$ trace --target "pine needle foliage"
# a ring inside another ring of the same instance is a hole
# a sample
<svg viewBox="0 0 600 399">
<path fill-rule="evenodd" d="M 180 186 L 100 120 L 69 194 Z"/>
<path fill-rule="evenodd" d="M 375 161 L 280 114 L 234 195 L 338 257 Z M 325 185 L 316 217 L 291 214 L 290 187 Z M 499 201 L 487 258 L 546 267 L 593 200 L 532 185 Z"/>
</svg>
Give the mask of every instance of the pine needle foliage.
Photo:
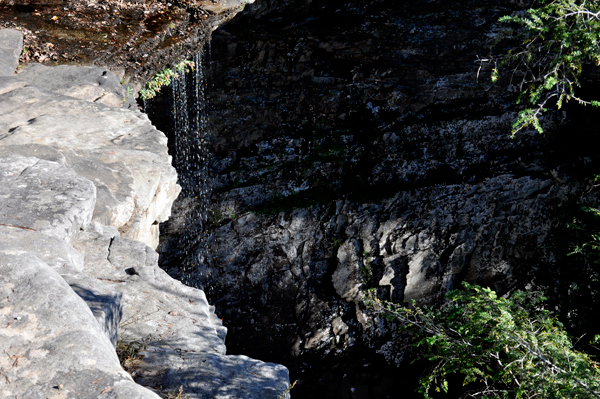
<svg viewBox="0 0 600 399">
<path fill-rule="evenodd" d="M 517 84 L 520 94 L 516 103 L 526 103 L 526 108 L 521 111 L 512 127 L 512 137 L 523 128 L 530 126 L 543 133 L 539 118 L 551 100 L 560 109 L 566 101 L 573 100 L 583 105 L 600 106 L 600 101 L 582 99 L 576 95 L 576 88 L 580 87 L 580 78 L 584 63 L 594 63 L 600 66 L 600 3 L 596 0 L 538 0 L 540 8 L 533 8 L 519 14 L 500 18 L 500 22 L 517 24 L 521 26 L 516 36 L 522 44 L 502 57 L 498 65 L 512 68 L 512 82 Z M 492 81 L 498 80 L 498 68 L 492 70 Z"/>
<path fill-rule="evenodd" d="M 433 366 L 420 381 L 418 390 L 427 399 L 434 392 L 448 392 L 451 386 L 448 381 L 457 375 L 462 377 L 466 392 L 463 397 L 472 398 L 504 398 L 533 399 L 600 398 L 600 365 L 585 353 L 574 350 L 572 339 L 565 331 L 562 324 L 541 306 L 544 299 L 538 293 L 514 292 L 509 299 L 497 296 L 493 290 L 463 283 L 463 289 L 449 292 L 447 304 L 440 309 L 408 307 L 380 301 L 369 295 L 365 303 L 379 315 L 400 322 L 401 328 L 414 334 L 417 351 L 423 359 L 433 362 Z"/>
</svg>

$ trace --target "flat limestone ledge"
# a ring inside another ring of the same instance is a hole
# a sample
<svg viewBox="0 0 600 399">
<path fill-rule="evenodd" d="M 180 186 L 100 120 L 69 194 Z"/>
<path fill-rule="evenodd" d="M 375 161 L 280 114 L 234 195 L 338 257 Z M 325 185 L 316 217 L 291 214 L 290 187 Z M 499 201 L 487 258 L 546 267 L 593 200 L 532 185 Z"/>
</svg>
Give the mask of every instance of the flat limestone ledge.
<svg viewBox="0 0 600 399">
<path fill-rule="evenodd" d="M 121 302 L 122 294 L 85 273 L 85 256 L 70 244 L 90 226 L 96 198 L 96 191 L 93 183 L 62 164 L 37 158 L 13 155 L 0 159 L 0 296 L 0 349 L 5 356 L 0 357 L 0 368 L 4 378 L 0 380 L 0 397 L 44 398 L 55 397 L 158 398 L 156 394 L 138 385 L 122 368 L 113 346 L 122 312 Z"/>
<path fill-rule="evenodd" d="M 20 77 L 27 78 L 29 67 L 20 76 L 0 77 L 0 157 L 12 154 L 34 157 L 63 164 L 94 183 L 97 193 L 93 219 L 102 223 L 117 227 L 123 235 L 129 238 L 142 241 L 154 248 L 158 245 L 158 223 L 165 221 L 170 215 L 171 207 L 180 190 L 175 169 L 171 165 L 171 158 L 167 152 L 167 138 L 152 125 L 145 114 L 92 101 L 98 94 L 93 92 L 89 100 L 58 94 L 36 85 L 49 83 L 51 79 L 33 79 L 38 83 L 32 84 Z M 96 68 L 95 72 L 85 68 L 87 73 L 80 76 L 101 78 L 112 74 Z M 70 67 L 64 68 L 56 67 L 57 77 L 76 75 Z M 86 92 L 72 86 L 75 96 Z M 31 67 L 35 69 L 50 67 Z"/>
<path fill-rule="evenodd" d="M 3 373 L 0 389 L 0 397 L 37 398 L 61 397 L 70 398 L 80 397 L 91 398 L 159 398 L 156 394 L 136 384 L 121 367 L 116 354 L 107 336 L 103 333 L 86 303 L 71 289 L 60 275 L 42 260 L 25 251 L 0 250 L 0 335 L 0 347 L 4 356 L 0 356 L 0 369 Z"/>
<path fill-rule="evenodd" d="M 0 157 L 18 155 L 59 163 L 92 182 L 96 188 L 95 203 L 92 218 L 100 223 L 117 227 L 123 236 L 144 242 L 155 249 L 158 244 L 159 224 L 170 216 L 172 204 L 181 190 L 177 183 L 177 176 L 168 153 L 166 136 L 152 125 L 146 115 L 138 111 L 134 100 L 116 76 L 108 70 L 95 67 L 62 66 L 50 67 L 39 64 L 32 64 L 18 70 L 19 75 L 13 75 L 18 63 L 23 41 L 21 32 L 9 29 L 0 29 Z"/>
<path fill-rule="evenodd" d="M 31 196 L 38 198 L 36 188 L 22 182 L 33 180 L 38 187 L 49 187 L 63 200 L 58 209 L 64 209 L 70 197 L 82 203 L 71 207 L 90 218 L 93 207 L 94 186 L 87 179 L 71 180 L 59 191 L 59 186 L 52 184 L 56 175 L 71 178 L 69 169 L 57 163 L 30 158 L 14 156 L 0 161 L 0 185 L 6 198 L 20 196 L 19 217 L 12 220 L 18 224 L 0 223 L 0 326 L 0 350 L 6 352 L 13 368 L 0 383 L 0 396 L 45 397 L 51 393 L 67 395 L 84 392 L 86 397 L 99 396 L 105 389 L 117 398 L 133 395 L 140 398 L 154 398 L 152 392 L 142 390 L 127 379 L 116 358 L 114 347 L 118 338 L 124 343 L 143 343 L 144 348 L 131 371 L 138 383 L 162 391 L 177 391 L 181 385 L 189 398 L 221 397 L 278 398 L 289 385 L 288 371 L 283 366 L 261 362 L 241 356 L 227 356 L 224 342 L 226 331 L 203 292 L 174 280 L 158 267 L 158 254 L 142 242 L 122 238 L 116 228 L 95 222 L 61 225 L 61 236 L 52 229 L 39 229 L 34 217 L 37 209 L 53 207 L 52 197 L 42 197 L 47 203 L 26 200 Z M 103 360 L 102 369 L 96 370 L 99 358 Z M 35 320 L 41 327 L 22 320 Z M 100 379 L 105 385 L 93 385 Z M 35 374 L 35 379 L 23 378 Z"/>
</svg>

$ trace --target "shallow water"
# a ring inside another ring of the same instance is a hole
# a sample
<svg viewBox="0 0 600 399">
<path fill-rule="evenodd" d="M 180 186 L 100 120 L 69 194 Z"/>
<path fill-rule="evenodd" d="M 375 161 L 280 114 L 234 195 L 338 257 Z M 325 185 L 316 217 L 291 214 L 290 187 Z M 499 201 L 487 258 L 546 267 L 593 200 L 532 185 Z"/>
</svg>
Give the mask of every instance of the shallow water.
<svg viewBox="0 0 600 399">
<path fill-rule="evenodd" d="M 210 33 L 206 26 L 210 18 L 192 21 L 191 16 L 181 9 L 172 9 L 163 4 L 111 6 L 92 2 L 84 8 L 79 1 L 73 0 L 64 2 L 22 5 L 8 5 L 0 6 L 0 21 L 2 26 L 20 29 L 25 33 L 24 44 L 25 48 L 20 62 L 42 62 L 49 65 L 76 63 L 82 65 L 94 65 L 120 71 L 136 82 L 143 82 L 156 72 L 200 51 L 207 37 Z"/>
</svg>

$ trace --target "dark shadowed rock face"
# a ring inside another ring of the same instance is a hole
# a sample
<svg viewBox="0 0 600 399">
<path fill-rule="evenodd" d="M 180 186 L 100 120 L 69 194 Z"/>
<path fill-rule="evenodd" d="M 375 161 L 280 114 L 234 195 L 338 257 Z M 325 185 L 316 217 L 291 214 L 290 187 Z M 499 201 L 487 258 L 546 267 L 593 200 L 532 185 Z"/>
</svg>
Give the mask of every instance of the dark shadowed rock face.
<svg viewBox="0 0 600 399">
<path fill-rule="evenodd" d="M 326 2 L 258 1 L 213 35 L 207 95 L 215 161 L 212 167 L 216 179 L 208 251 L 197 253 L 195 276 L 229 329 L 228 347 L 231 351 L 285 363 L 292 368 L 292 378 L 304 379 L 305 384 L 296 391 L 299 397 L 388 397 L 406 382 L 391 369 L 377 369 L 380 365 L 404 363 L 406 351 L 392 328 L 375 323 L 360 301 L 361 293 L 373 287 L 380 298 L 396 301 L 416 300 L 418 304 L 438 304 L 463 281 L 489 286 L 503 293 L 528 284 L 541 262 L 558 263 L 564 255 L 553 248 L 554 233 L 564 227 L 560 218 L 581 204 L 593 203 L 597 195 L 586 188 L 596 156 L 587 145 L 582 149 L 577 142 L 595 142 L 581 125 L 557 113 L 545 117 L 546 135 L 527 131 L 510 140 L 510 126 L 516 111 L 508 84 L 491 85 L 487 69 L 478 72 L 477 56 L 487 56 L 500 31 L 497 18 L 529 5 L 520 2 L 470 1 L 407 2 L 375 0 Z M 176 275 L 177 252 L 162 253 L 163 265 Z M 190 208 L 189 199 L 181 199 L 173 211 L 181 217 Z M 168 234 L 177 232 L 177 215 L 163 230 Z M 168 236 L 162 247 L 166 252 L 174 238 Z M 511 44 L 501 42 L 495 52 Z"/>
</svg>

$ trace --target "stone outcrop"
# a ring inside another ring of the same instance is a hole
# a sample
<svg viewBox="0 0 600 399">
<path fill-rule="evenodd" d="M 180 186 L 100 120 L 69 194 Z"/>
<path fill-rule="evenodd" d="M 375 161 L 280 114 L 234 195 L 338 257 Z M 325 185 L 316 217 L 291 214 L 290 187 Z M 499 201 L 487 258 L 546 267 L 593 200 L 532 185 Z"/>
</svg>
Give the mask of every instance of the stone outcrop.
<svg viewBox="0 0 600 399">
<path fill-rule="evenodd" d="M 83 67 L 75 68 L 65 65 L 60 65 L 52 68 L 39 64 L 32 64 L 19 72 L 19 78 L 26 81 L 30 84 L 52 92 L 107 105 L 113 107 L 138 108 L 131 90 L 128 92 L 113 73 L 93 67 Z"/>
<path fill-rule="evenodd" d="M 209 124 L 213 130 L 215 188 L 208 245 L 195 255 L 201 257 L 195 275 L 236 339 L 231 351 L 289 364 L 293 377 L 308 381 L 294 390 L 303 397 L 355 397 L 348 384 L 368 384 L 370 390 L 393 395 L 405 382 L 385 363 L 402 363 L 403 357 L 391 329 L 375 327 L 359 296 L 371 288 L 383 299 L 433 305 L 443 303 L 446 291 L 459 287 L 462 281 L 485 285 L 505 293 L 540 277 L 536 264 L 555 264 L 566 256 L 551 244 L 571 209 L 598 202 L 598 195 L 588 185 L 597 156 L 588 144 L 598 141 L 561 113 L 549 113 L 544 116 L 545 135 L 527 131 L 510 140 L 510 125 L 517 111 L 513 104 L 515 95 L 507 80 L 494 86 L 489 80 L 489 66 L 479 67 L 475 60 L 488 54 L 501 29 L 497 18 L 526 6 L 520 2 L 454 1 L 403 2 L 382 0 L 333 2 L 258 1 L 214 33 L 207 92 L 210 103 Z M 162 265 L 177 276 L 177 255 L 165 241 Z M 182 199 L 164 233 L 177 233 L 178 209 L 189 212 L 189 200 Z M 493 52 L 501 52 L 512 43 L 500 42 Z M 383 378 L 387 374 L 396 386 Z"/>
<path fill-rule="evenodd" d="M 225 329 L 202 291 L 172 279 L 158 267 L 158 224 L 169 217 L 171 206 L 180 190 L 167 148 L 167 140 L 141 112 L 129 105 L 116 77 L 110 71 L 92 67 L 48 67 L 32 64 L 17 75 L 7 74 L 0 77 L 0 347 L 0 397 L 158 398 L 181 389 L 188 398 L 234 398 L 242 393 L 249 398 L 278 398 L 290 383 L 286 367 L 239 356 L 226 356 Z M 122 369 L 115 349 L 134 343 L 139 351 L 130 360 L 130 375 Z M 13 37 L 14 32 L 0 31 L 0 43 L 3 36 Z"/>
<path fill-rule="evenodd" d="M 129 238 L 143 241 L 154 248 L 158 243 L 158 223 L 166 220 L 170 212 L 170 205 L 178 193 L 176 172 L 170 167 L 170 159 L 166 152 L 166 139 L 163 134 L 154 128 L 144 114 L 112 107 L 93 101 L 97 98 L 94 92 L 88 101 L 66 96 L 62 96 L 20 79 L 20 75 L 3 79 L 4 105 L 2 112 L 2 150 L 4 154 L 21 154 L 65 163 L 73 168 L 77 173 L 93 182 L 96 187 L 98 203 L 94 209 L 94 219 L 103 223 L 113 225 Z M 110 72 L 95 68 L 95 74 L 89 74 L 96 80 Z M 84 92 L 79 90 L 74 95 L 80 95 Z M 22 79 L 27 79 L 27 72 Z"/>
<path fill-rule="evenodd" d="M 50 397 L 101 397 L 126 398 L 159 398 L 155 394 L 135 383 L 121 367 L 114 348 L 83 299 L 68 285 L 55 268 L 42 260 L 31 250 L 31 246 L 46 241 L 34 233 L 27 236 L 28 246 L 25 250 L 3 249 L 0 255 L 0 285 L 2 293 L 0 312 L 2 326 L 0 330 L 1 346 L 4 355 L 0 361 L 0 368 L 3 372 L 3 379 L 0 388 L 3 397 L 45 398 Z M 12 236 L 12 232 L 2 235 Z"/>
<path fill-rule="evenodd" d="M 2 60 L 0 66 L 0 73 L 3 77 L 10 75 L 17 69 L 20 52 L 23 46 L 23 37 L 21 33 L 13 30 L 8 30 L 1 36 L 0 49 L 0 59 Z"/>
</svg>

